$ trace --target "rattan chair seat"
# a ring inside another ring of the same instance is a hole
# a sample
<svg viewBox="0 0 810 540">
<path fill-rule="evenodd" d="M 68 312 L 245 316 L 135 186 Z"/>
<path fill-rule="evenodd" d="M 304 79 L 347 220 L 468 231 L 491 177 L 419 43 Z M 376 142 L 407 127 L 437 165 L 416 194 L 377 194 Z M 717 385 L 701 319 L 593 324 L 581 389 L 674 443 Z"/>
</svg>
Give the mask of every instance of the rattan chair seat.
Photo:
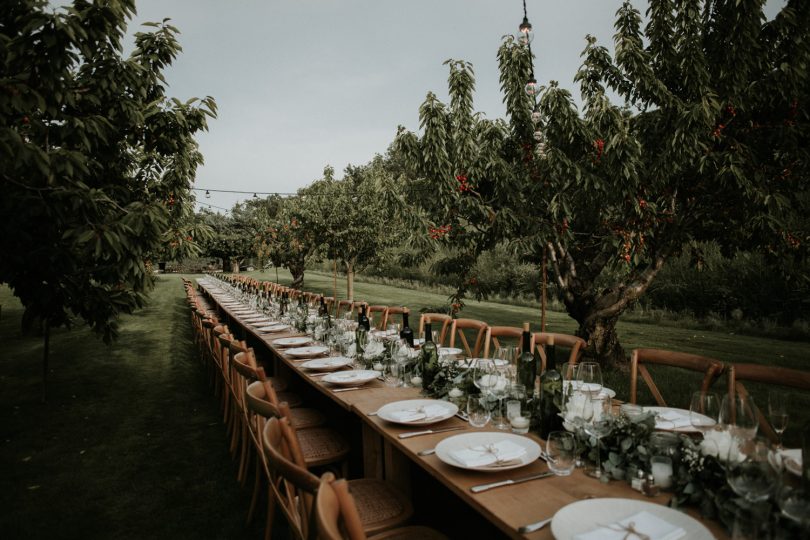
<svg viewBox="0 0 810 540">
<path fill-rule="evenodd" d="M 409 519 L 414 512 L 411 503 L 401 494 L 384 481 L 370 478 L 352 480 L 348 482 L 350 492 L 355 500 L 356 504 L 366 534 L 373 534 L 403 523 Z"/>
<path fill-rule="evenodd" d="M 296 408 L 291 410 L 291 421 L 294 428 L 298 430 L 303 429 L 307 429 L 324 425 L 327 421 L 326 416 L 319 410 L 311 408 Z"/>
<path fill-rule="evenodd" d="M 292 392 L 277 392 L 279 402 L 287 402 L 290 408 L 300 407 L 303 403 L 303 399 L 299 395 Z"/>
<path fill-rule="evenodd" d="M 297 431 L 298 438 L 307 468 L 336 462 L 349 455 L 350 449 L 348 442 L 334 429 L 326 427 L 314 427 Z"/>
</svg>

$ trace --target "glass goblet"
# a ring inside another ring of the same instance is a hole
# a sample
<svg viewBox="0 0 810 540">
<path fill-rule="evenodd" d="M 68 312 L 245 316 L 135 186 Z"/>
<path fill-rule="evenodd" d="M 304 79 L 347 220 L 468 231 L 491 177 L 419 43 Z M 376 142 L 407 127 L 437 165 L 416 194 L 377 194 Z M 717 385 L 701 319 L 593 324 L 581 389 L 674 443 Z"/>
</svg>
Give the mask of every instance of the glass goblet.
<svg viewBox="0 0 810 540">
<path fill-rule="evenodd" d="M 778 438 L 778 447 L 782 449 L 782 440 L 783 434 L 786 429 L 788 422 L 788 412 L 786 396 L 785 392 L 770 391 L 768 395 L 768 414 L 770 423 Z"/>
<path fill-rule="evenodd" d="M 709 392 L 697 391 L 692 394 L 690 405 L 690 421 L 692 426 L 703 434 L 716 426 L 719 416 L 720 404 L 719 395 Z"/>
<path fill-rule="evenodd" d="M 586 392 L 597 396 L 603 387 L 603 379 L 600 365 L 595 362 L 581 362 L 577 370 L 577 379 L 580 391 Z"/>
<path fill-rule="evenodd" d="M 772 451 L 770 442 L 761 437 L 748 438 L 739 435 L 732 435 L 727 458 L 727 482 L 734 492 L 751 503 L 763 502 L 768 499 L 773 492 L 779 480 L 779 475 L 772 465 L 773 459 L 770 455 Z"/>
<path fill-rule="evenodd" d="M 611 399 L 606 396 L 592 396 L 590 399 L 590 407 L 585 407 L 583 417 L 584 423 L 583 428 L 586 433 L 596 439 L 597 455 L 596 468 L 588 473 L 595 478 L 601 478 L 603 474 L 601 463 L 601 438 L 609 434 L 612 429 L 612 412 Z"/>
<path fill-rule="evenodd" d="M 724 396 L 721 402 L 718 420 L 721 425 L 728 427 L 732 435 L 744 439 L 750 439 L 756 436 L 758 427 L 757 408 L 751 395 L 742 395 L 738 393 L 733 395 L 727 394 Z"/>
</svg>

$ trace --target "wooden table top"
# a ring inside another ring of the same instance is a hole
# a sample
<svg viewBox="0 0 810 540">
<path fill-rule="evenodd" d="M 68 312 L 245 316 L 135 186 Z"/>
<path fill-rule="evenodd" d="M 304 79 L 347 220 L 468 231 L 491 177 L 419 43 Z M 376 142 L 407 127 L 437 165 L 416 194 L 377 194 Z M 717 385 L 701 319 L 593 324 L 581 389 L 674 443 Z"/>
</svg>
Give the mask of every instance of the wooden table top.
<svg viewBox="0 0 810 540">
<path fill-rule="evenodd" d="M 518 469 L 488 472 L 470 471 L 444 464 L 435 454 L 420 457 L 416 452 L 433 448 L 445 438 L 462 433 L 486 431 L 499 431 L 492 428 L 473 428 L 457 417 L 424 428 L 463 427 L 459 430 L 402 439 L 396 437 L 401 433 L 419 430 L 422 426 L 403 426 L 387 422 L 374 415 L 368 415 L 388 403 L 401 400 L 424 398 L 418 389 L 386 387 L 380 380 L 371 381 L 356 391 L 332 392 L 332 386 L 298 366 L 305 360 L 292 359 L 272 343 L 275 339 L 304 335 L 296 332 L 266 334 L 259 332 L 249 325 L 240 323 L 247 332 L 266 345 L 273 355 L 303 380 L 344 409 L 353 412 L 358 418 L 430 475 L 449 489 L 508 536 L 514 538 L 553 539 L 550 525 L 527 535 L 518 534 L 518 527 L 551 517 L 561 508 L 576 501 L 592 498 L 623 498 L 640 500 L 667 505 L 671 495 L 666 493 L 650 498 L 632 489 L 627 483 L 619 481 L 603 482 L 588 476 L 579 468 L 567 477 L 552 476 L 547 478 L 498 488 L 476 494 L 470 491 L 471 486 L 548 471 L 546 463 L 539 460 Z M 719 539 L 729 538 L 720 524 L 700 517 L 696 509 L 689 509 L 687 513 L 704 525 Z M 239 317 L 217 302 L 233 321 L 240 321 Z M 526 436 L 543 445 L 543 441 L 531 433 Z M 199 284 L 209 292 L 204 283 Z"/>
</svg>

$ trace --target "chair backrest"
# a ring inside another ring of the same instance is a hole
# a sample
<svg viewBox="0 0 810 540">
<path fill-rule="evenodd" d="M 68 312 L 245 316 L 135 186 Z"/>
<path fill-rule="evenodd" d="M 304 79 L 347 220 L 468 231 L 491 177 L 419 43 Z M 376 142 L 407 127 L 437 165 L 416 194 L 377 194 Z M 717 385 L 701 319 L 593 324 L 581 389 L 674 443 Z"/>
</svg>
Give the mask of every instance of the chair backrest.
<svg viewBox="0 0 810 540">
<path fill-rule="evenodd" d="M 485 337 L 485 341 L 483 357 L 488 358 L 492 355 L 496 354 L 498 347 L 509 345 L 514 346 L 516 351 L 519 351 L 522 345 L 521 339 L 523 330 L 519 327 L 497 326 L 492 326 L 487 329 Z"/>
<path fill-rule="evenodd" d="M 457 340 L 459 345 L 468 357 L 480 357 L 484 350 L 487 331 L 489 327 L 485 322 L 478 320 L 461 318 L 463 319 L 453 319 L 451 326 L 450 347 L 457 347 Z M 472 348 L 468 343 L 473 342 Z M 472 338 L 468 340 L 468 336 Z"/>
<path fill-rule="evenodd" d="M 541 370 L 544 371 L 546 366 L 546 358 L 544 346 L 549 342 L 550 338 L 554 337 L 554 344 L 557 349 L 566 348 L 570 350 L 569 355 L 566 361 L 572 366 L 576 365 L 586 345 L 586 341 L 582 338 L 572 335 L 557 333 L 538 332 L 532 334 L 534 347 L 539 349 L 541 361 Z"/>
<path fill-rule="evenodd" d="M 369 306 L 368 302 L 364 301 L 354 301 L 352 304 L 352 315 L 355 320 L 360 312 L 362 306 L 365 306 L 367 315 L 368 315 Z"/>
<path fill-rule="evenodd" d="M 335 313 L 335 318 L 340 318 L 346 311 L 351 312 L 353 308 L 353 301 L 349 300 L 339 300 L 337 303 L 337 309 Z"/>
<path fill-rule="evenodd" d="M 711 358 L 692 354 L 658 349 L 634 349 L 631 354 L 630 391 L 630 403 L 635 404 L 637 400 L 637 381 L 639 373 L 645 382 L 659 406 L 667 406 L 665 401 L 645 364 L 654 364 L 668 366 L 703 373 L 700 390 L 706 392 L 724 370 L 724 365 L 721 361 Z"/>
<path fill-rule="evenodd" d="M 728 380 L 729 386 L 729 394 L 739 393 L 744 396 L 749 396 L 749 390 L 743 385 L 742 381 L 747 381 L 753 383 L 759 383 L 770 386 L 789 387 L 804 390 L 810 390 L 810 372 L 782 367 L 745 363 L 728 364 L 729 376 Z M 772 440 L 776 442 L 780 439 L 759 406 L 757 412 L 758 420 L 761 430 Z"/>
<path fill-rule="evenodd" d="M 380 305 L 370 305 L 367 310 L 367 315 L 371 324 L 371 326 L 376 328 L 379 330 L 384 330 L 384 326 L 380 326 L 387 320 L 388 306 Z"/>
<path fill-rule="evenodd" d="M 396 324 L 401 321 L 401 316 L 399 321 L 392 317 L 396 315 L 401 315 L 406 312 L 410 313 L 407 307 L 403 306 L 392 306 L 387 309 L 385 320 L 381 322 L 383 323 L 381 329 L 386 329 L 388 324 Z"/>
<path fill-rule="evenodd" d="M 276 502 L 280 505 L 293 533 L 300 539 L 315 538 L 316 531 L 315 522 L 315 515 L 313 511 L 315 493 L 318 491 L 320 483 L 319 478 L 307 470 L 303 455 L 293 428 L 289 420 L 289 410 L 284 402 L 281 407 L 285 414 L 282 418 L 270 418 L 263 429 L 263 445 L 270 473 L 270 483 L 276 497 Z"/>
<path fill-rule="evenodd" d="M 442 313 L 422 313 L 420 317 L 418 332 L 417 337 L 422 338 L 424 335 L 424 329 L 425 321 L 428 317 L 430 319 L 433 331 L 439 331 L 439 336 L 437 345 L 441 346 L 445 344 L 448 332 L 453 320 L 452 316 Z"/>
<path fill-rule="evenodd" d="M 315 504 L 315 512 L 319 538 L 327 540 L 343 540 L 347 538 L 351 540 L 366 540 L 366 536 L 358 510 L 345 480 L 336 480 L 332 473 L 327 472 L 321 477 Z M 342 532 L 346 531 L 346 537 Z"/>
</svg>

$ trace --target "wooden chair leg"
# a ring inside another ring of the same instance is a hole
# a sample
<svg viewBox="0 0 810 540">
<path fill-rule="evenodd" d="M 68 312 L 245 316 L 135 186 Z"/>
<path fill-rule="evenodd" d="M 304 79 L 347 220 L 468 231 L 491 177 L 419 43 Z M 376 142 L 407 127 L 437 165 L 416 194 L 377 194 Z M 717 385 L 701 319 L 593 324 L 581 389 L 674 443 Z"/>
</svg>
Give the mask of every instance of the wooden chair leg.
<svg viewBox="0 0 810 540">
<path fill-rule="evenodd" d="M 247 517 L 247 521 L 248 525 L 252 521 L 257 504 L 261 486 L 262 468 L 262 463 L 258 456 L 255 460 L 255 471 L 253 491 L 252 497 Z"/>
<path fill-rule="evenodd" d="M 264 536 L 265 540 L 271 540 L 272 526 L 273 522 L 276 503 L 274 495 L 272 489 L 272 487 L 268 486 L 267 495 L 268 493 L 267 512 L 266 522 L 265 529 L 265 534 Z"/>
</svg>

